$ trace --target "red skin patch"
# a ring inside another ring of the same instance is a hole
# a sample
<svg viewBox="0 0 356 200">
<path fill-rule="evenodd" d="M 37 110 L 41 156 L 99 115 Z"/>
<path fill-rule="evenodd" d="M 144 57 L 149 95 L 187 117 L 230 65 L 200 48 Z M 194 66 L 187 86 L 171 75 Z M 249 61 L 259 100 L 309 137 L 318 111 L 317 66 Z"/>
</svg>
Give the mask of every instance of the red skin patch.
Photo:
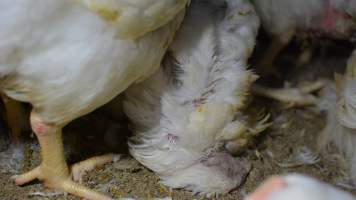
<svg viewBox="0 0 356 200">
<path fill-rule="evenodd" d="M 43 136 L 47 134 L 49 130 L 50 127 L 44 123 L 40 122 L 34 122 L 33 124 L 32 122 L 32 127 L 33 131 L 37 134 L 35 135 L 42 136 Z"/>
<path fill-rule="evenodd" d="M 340 11 L 336 9 L 331 6 L 329 1 L 327 0 L 325 4 L 324 10 L 325 10 L 324 15 L 321 22 L 321 28 L 327 33 L 334 32 L 332 31 L 336 29 L 337 22 L 340 20 L 350 19 L 352 17 L 347 14 L 347 13 Z"/>
<path fill-rule="evenodd" d="M 352 16 L 346 13 L 345 11 L 339 10 L 335 8 L 331 5 L 329 0 L 323 0 L 324 4 L 322 15 L 322 16 L 317 17 L 307 32 L 309 32 L 312 36 L 319 37 L 324 37 L 338 39 L 347 39 L 352 36 L 350 36 L 355 30 L 355 23 L 352 22 Z M 344 26 L 341 30 L 338 26 L 338 24 L 344 24 L 345 28 Z"/>
</svg>

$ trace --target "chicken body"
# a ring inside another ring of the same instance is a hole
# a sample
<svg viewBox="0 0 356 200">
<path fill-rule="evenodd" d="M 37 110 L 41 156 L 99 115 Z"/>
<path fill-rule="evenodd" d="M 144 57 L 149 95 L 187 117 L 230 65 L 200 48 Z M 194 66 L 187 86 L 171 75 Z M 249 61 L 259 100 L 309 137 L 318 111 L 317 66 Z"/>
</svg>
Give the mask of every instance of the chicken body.
<svg viewBox="0 0 356 200">
<path fill-rule="evenodd" d="M 281 0 L 252 0 L 258 12 L 265 29 L 272 34 L 283 39 L 289 38 L 283 42 L 274 41 L 278 44 L 287 44 L 291 36 L 301 32 L 313 37 L 322 37 L 349 40 L 353 37 L 356 32 L 356 1 L 348 0 L 308 0 L 303 1 Z M 297 103 L 318 104 L 319 107 L 328 111 L 327 124 L 323 134 L 323 145 L 333 141 L 345 155 L 350 164 L 351 177 L 355 182 L 356 178 L 356 134 L 355 130 L 356 118 L 355 92 L 356 92 L 355 78 L 356 64 L 356 54 L 354 50 L 349 59 L 348 64 L 347 71 L 344 77 L 339 76 L 336 81 L 336 87 L 331 91 L 326 94 L 324 99 L 320 101 L 308 94 L 311 90 L 294 89 L 281 91 L 271 90 L 268 88 L 259 88 L 259 92 L 268 93 L 267 96 L 283 101 L 291 101 Z M 273 60 L 276 53 L 272 48 L 273 53 L 268 56 Z M 287 37 L 283 37 L 287 34 L 291 34 Z M 315 87 L 316 89 L 321 87 Z"/>
<path fill-rule="evenodd" d="M 326 146 L 330 143 L 334 143 L 345 156 L 348 163 L 349 163 L 350 177 L 352 182 L 356 184 L 356 147 L 355 149 L 356 141 L 356 106 L 355 102 L 356 96 L 355 97 L 356 89 L 356 51 L 355 49 L 348 61 L 347 69 L 345 75 L 341 76 L 341 75 L 336 76 L 335 84 L 331 85 L 326 88 L 318 106 L 322 109 L 327 111 L 327 122 L 321 136 L 322 142 L 322 147 Z"/>
<path fill-rule="evenodd" d="M 330 38 L 349 39 L 354 35 L 355 29 L 355 23 L 354 16 L 356 16 L 356 2 L 351 0 L 304 0 L 300 1 L 286 0 L 252 0 L 260 17 L 261 17 L 262 25 L 266 31 L 274 35 L 278 35 L 280 36 L 286 33 L 300 34 L 300 32 L 308 33 L 317 36 L 325 36 Z"/>
<path fill-rule="evenodd" d="M 307 200 L 355 200 L 356 198 L 350 194 L 339 189 L 333 187 L 324 183 L 318 181 L 312 178 L 297 174 L 291 174 L 284 176 L 271 178 L 258 189 L 248 197 L 247 196 L 246 200 Z"/>
<path fill-rule="evenodd" d="M 279 0 L 252 0 L 261 19 L 263 26 L 267 33 L 270 33 L 272 37 L 272 41 L 269 47 L 258 64 L 260 72 L 267 73 L 277 74 L 277 68 L 273 67 L 274 61 L 279 54 L 290 41 L 295 36 L 303 38 L 307 37 L 312 38 L 326 38 L 348 40 L 353 39 L 356 31 L 356 22 L 355 18 L 356 14 L 356 2 L 352 0 L 304 0 L 300 1 L 286 0 L 287 1 Z M 304 52 L 303 52 L 297 60 L 297 64 L 300 65 L 308 61 L 308 57 L 312 55 L 312 49 L 308 49 Z"/>
<path fill-rule="evenodd" d="M 175 188 L 184 188 L 197 193 L 207 194 L 212 193 L 225 193 L 241 184 L 250 169 L 250 165 L 244 160 L 232 157 L 229 153 L 234 150 L 236 146 L 242 147 L 248 139 L 266 128 L 265 119 L 254 125 L 249 124 L 242 110 L 246 105 L 250 84 L 256 79 L 255 75 L 246 69 L 248 59 L 254 46 L 259 23 L 257 16 L 251 4 L 245 0 L 207 1 L 196 0 L 192 2 L 184 21 L 164 60 L 162 68 L 158 73 L 143 83 L 130 87 L 126 92 L 125 110 L 132 122 L 135 135 L 131 140 L 130 151 L 135 158 L 160 176 L 165 185 Z"/>
<path fill-rule="evenodd" d="M 15 177 L 15 183 L 24 184 L 37 178 L 45 182 L 46 186 L 62 190 L 89 199 L 109 199 L 109 198 L 91 191 L 74 183 L 70 179 L 69 171 L 64 158 L 61 137 L 61 128 L 72 120 L 90 112 L 104 104 L 127 88 L 132 83 L 141 81 L 152 74 L 159 66 L 166 49 L 170 43 L 183 18 L 186 1 L 155 1 L 155 4 L 170 8 L 168 14 L 170 20 L 159 18 L 152 19 L 154 23 L 139 31 L 139 27 L 132 35 L 121 36 L 121 31 L 129 30 L 122 21 L 113 21 L 101 12 L 91 9 L 80 1 L 65 0 L 61 1 L 51 0 L 42 2 L 34 0 L 6 0 L 0 2 L 0 70 L 0 90 L 8 96 L 17 100 L 31 103 L 33 107 L 30 119 L 32 128 L 41 144 L 42 165 L 29 172 Z M 140 5 L 140 1 L 134 1 L 120 11 Z M 143 4 L 138 11 L 145 13 L 148 4 Z M 156 12 L 161 10 L 153 10 L 154 16 L 160 16 Z M 110 3 L 122 1 L 106 1 L 108 7 Z M 115 8 L 120 10 L 117 3 Z M 123 14 L 121 19 L 126 19 Z"/>
</svg>

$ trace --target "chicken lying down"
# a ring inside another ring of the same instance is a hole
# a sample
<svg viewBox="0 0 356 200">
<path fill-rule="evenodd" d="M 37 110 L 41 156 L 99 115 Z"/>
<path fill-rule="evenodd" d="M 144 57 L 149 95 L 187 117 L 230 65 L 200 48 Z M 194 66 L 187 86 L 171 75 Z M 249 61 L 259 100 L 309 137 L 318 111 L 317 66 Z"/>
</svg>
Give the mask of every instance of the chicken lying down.
<svg viewBox="0 0 356 200">
<path fill-rule="evenodd" d="M 25 156 L 25 146 L 22 140 L 21 136 L 23 132 L 29 132 L 30 128 L 28 122 L 28 113 L 24 107 L 21 103 L 9 98 L 3 94 L 2 99 L 4 107 L 1 111 L 2 118 L 7 124 L 8 130 L 10 137 L 10 143 L 5 151 L 0 152 L 0 167 L 2 171 L 17 172 L 21 170 Z M 1 135 L 6 133 L 0 133 Z"/>
<path fill-rule="evenodd" d="M 268 116 L 252 124 L 248 123 L 248 117 L 241 110 L 246 106 L 250 85 L 256 78 L 254 74 L 246 69 L 248 59 L 254 47 L 259 21 L 253 8 L 248 0 L 205 1 L 197 0 L 192 2 L 182 25 L 164 60 L 162 69 L 152 77 L 140 84 L 131 86 L 125 93 L 124 110 L 131 120 L 134 134 L 129 143 L 131 154 L 140 162 L 158 174 L 161 178 L 163 184 L 173 188 L 183 188 L 201 194 L 212 194 L 228 192 L 242 183 L 250 169 L 250 164 L 242 159 L 235 158 L 230 154 L 243 147 L 250 138 L 262 131 L 268 126 L 266 122 Z"/>
<path fill-rule="evenodd" d="M 136 16 L 125 12 L 134 10 L 145 16 L 140 20 L 145 25 L 144 19 L 151 17 L 150 25 L 136 29 L 131 37 L 122 37 L 121 33 L 132 29 L 119 20 L 113 20 L 105 15 L 105 9 L 101 10 L 90 9 L 88 5 L 80 1 L 64 0 L 59 1 L 55 0 L 42 1 L 26 0 L 5 0 L 0 2 L 0 88 L 2 92 L 11 98 L 31 104 L 33 108 L 30 117 L 31 126 L 39 141 L 41 148 L 42 163 L 36 168 L 29 172 L 13 177 L 16 185 L 23 185 L 35 179 L 43 181 L 46 186 L 73 194 L 86 199 L 98 200 L 110 198 L 90 190 L 78 184 L 71 180 L 71 172 L 75 178 L 82 168 L 86 168 L 96 163 L 111 160 L 112 156 L 95 159 L 79 164 L 70 172 L 63 155 L 62 134 L 62 128 L 72 120 L 90 112 L 107 102 L 123 91 L 131 84 L 142 80 L 154 73 L 159 66 L 163 56 L 183 18 L 184 10 L 187 0 L 173 1 L 162 0 L 150 1 L 154 5 L 167 9 L 168 16 L 164 15 L 164 19 L 159 17 L 160 9 L 151 9 L 151 4 L 144 4 L 144 1 L 133 1 L 128 4 L 126 0 L 106 1 L 106 6 L 117 9 L 118 18 L 129 19 Z M 120 10 L 120 1 L 125 7 Z M 90 1 L 95 4 L 103 1 Z"/>
<path fill-rule="evenodd" d="M 271 178 L 268 180 L 254 192 L 244 200 L 355 200 L 356 198 L 350 194 L 341 190 L 306 176 L 297 174 L 289 174 L 289 175 Z"/>
<path fill-rule="evenodd" d="M 267 49 L 258 66 L 263 71 L 267 72 L 272 72 L 276 70 L 273 66 L 274 60 L 289 42 L 293 36 L 306 36 L 313 39 L 318 38 L 350 40 L 354 39 L 356 31 L 356 1 L 352 0 L 301 0 L 297 1 L 291 0 L 251 0 L 255 6 L 260 17 L 265 30 L 272 35 L 273 39 L 270 47 Z M 308 105 L 317 103 L 310 93 L 320 88 L 320 82 L 316 82 L 306 90 L 303 88 L 291 88 L 283 90 L 273 90 L 263 87 L 257 87 L 257 94 L 265 96 L 285 102 L 290 102 L 299 105 Z M 304 54 L 300 56 L 303 58 Z"/>
<path fill-rule="evenodd" d="M 335 144 L 345 156 L 349 164 L 351 181 L 356 185 L 356 102 L 356 51 L 355 49 L 348 61 L 347 70 L 345 76 L 340 75 L 336 76 L 335 84 L 329 86 L 325 88 L 319 104 L 320 109 L 327 111 L 327 123 L 321 135 L 322 147 L 326 147 L 331 142 Z"/>
</svg>

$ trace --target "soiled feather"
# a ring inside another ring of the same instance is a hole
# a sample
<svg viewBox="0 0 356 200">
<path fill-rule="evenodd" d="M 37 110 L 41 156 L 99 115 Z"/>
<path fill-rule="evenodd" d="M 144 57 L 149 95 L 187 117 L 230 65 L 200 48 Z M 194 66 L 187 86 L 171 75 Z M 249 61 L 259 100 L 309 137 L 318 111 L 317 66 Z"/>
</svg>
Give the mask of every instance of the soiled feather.
<svg viewBox="0 0 356 200">
<path fill-rule="evenodd" d="M 135 134 L 130 143 L 130 151 L 137 160 L 160 175 L 164 184 L 174 188 L 184 188 L 197 193 L 208 194 L 225 193 L 242 183 L 250 167 L 244 160 L 234 158 L 225 151 L 224 142 L 217 137 L 224 129 L 228 131 L 229 137 L 233 138 L 232 133 L 238 134 L 240 130 L 248 130 L 239 127 L 246 124 L 234 122 L 245 118 L 238 111 L 245 106 L 250 85 L 256 78 L 250 71 L 246 70 L 247 60 L 254 46 L 259 22 L 251 4 L 245 0 L 209 1 L 193 1 L 182 26 L 170 48 L 170 52 L 166 58 L 161 71 L 143 83 L 132 87 L 126 92 L 127 100 L 125 104 L 125 111 L 132 121 Z"/>
</svg>

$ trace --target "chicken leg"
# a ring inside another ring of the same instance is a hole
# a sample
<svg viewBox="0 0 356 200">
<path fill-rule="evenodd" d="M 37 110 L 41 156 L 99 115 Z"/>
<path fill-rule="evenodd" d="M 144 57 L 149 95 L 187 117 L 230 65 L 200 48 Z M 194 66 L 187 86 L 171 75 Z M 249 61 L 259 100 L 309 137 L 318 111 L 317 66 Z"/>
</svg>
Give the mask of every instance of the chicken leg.
<svg viewBox="0 0 356 200">
<path fill-rule="evenodd" d="M 263 86 L 255 84 L 252 88 L 252 91 L 255 95 L 269 98 L 282 102 L 286 103 L 289 105 L 287 107 L 303 106 L 307 106 L 316 104 L 317 102 L 317 98 L 313 95 L 311 93 L 315 92 L 323 87 L 325 83 L 323 81 L 319 80 L 309 84 L 308 85 L 296 88 L 290 88 L 276 89 Z"/>
<path fill-rule="evenodd" d="M 288 45 L 292 38 L 295 32 L 294 29 L 292 30 L 287 32 L 280 36 L 273 36 L 272 40 L 267 50 L 263 55 L 261 59 L 258 63 L 257 65 L 262 74 L 272 75 L 276 77 L 280 77 L 280 75 L 277 69 L 274 65 L 274 62 L 276 58 L 284 48 Z"/>
<path fill-rule="evenodd" d="M 21 131 L 27 130 L 27 126 L 26 119 L 27 119 L 26 112 L 20 102 L 10 99 L 6 95 L 2 94 L 2 98 L 5 108 L 5 114 L 4 118 L 5 118 L 10 130 L 10 146 L 8 150 L 4 152 L 0 153 L 0 166 L 4 167 L 12 171 L 17 171 L 21 168 L 21 164 L 24 159 L 24 146 L 21 142 L 20 137 L 21 139 Z"/>
<path fill-rule="evenodd" d="M 34 179 L 38 179 L 44 182 L 44 184 L 48 187 L 60 190 L 86 199 L 95 200 L 111 200 L 111 198 L 93 191 L 78 184 L 71 180 L 70 172 L 65 160 L 62 141 L 62 126 L 58 125 L 45 123 L 38 114 L 33 112 L 30 117 L 31 123 L 32 128 L 36 135 L 39 141 L 41 147 L 41 151 L 42 161 L 41 165 L 30 171 L 24 174 L 12 177 L 17 185 L 22 185 L 34 180 Z"/>
</svg>

